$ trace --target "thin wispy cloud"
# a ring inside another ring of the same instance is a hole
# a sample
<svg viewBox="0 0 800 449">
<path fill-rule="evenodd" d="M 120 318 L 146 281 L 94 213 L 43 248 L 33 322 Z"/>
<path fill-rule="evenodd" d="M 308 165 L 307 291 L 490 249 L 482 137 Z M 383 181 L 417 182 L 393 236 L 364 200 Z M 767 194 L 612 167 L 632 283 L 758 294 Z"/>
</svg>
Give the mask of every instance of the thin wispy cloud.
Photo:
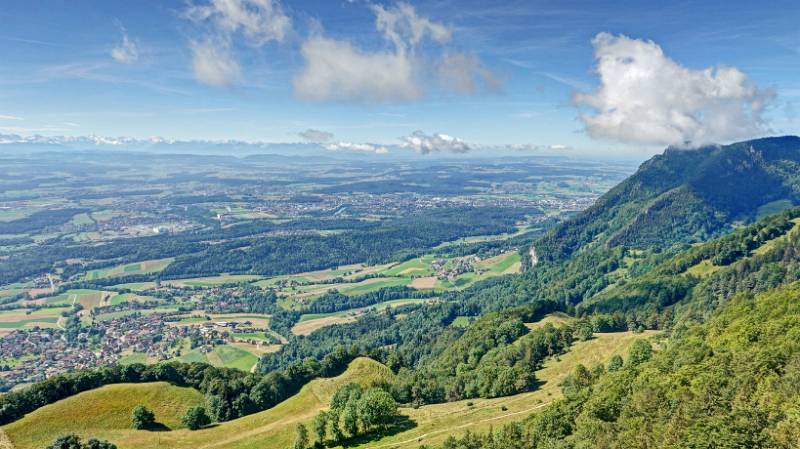
<svg viewBox="0 0 800 449">
<path fill-rule="evenodd" d="M 135 63 L 139 58 L 139 52 L 136 43 L 131 40 L 125 27 L 119 24 L 121 35 L 121 42 L 112 49 L 110 53 L 113 59 L 120 63 L 129 64 Z"/>
<path fill-rule="evenodd" d="M 311 143 L 322 143 L 330 141 L 334 136 L 332 133 L 315 129 L 310 128 L 306 130 L 296 134 L 305 141 Z"/>
</svg>

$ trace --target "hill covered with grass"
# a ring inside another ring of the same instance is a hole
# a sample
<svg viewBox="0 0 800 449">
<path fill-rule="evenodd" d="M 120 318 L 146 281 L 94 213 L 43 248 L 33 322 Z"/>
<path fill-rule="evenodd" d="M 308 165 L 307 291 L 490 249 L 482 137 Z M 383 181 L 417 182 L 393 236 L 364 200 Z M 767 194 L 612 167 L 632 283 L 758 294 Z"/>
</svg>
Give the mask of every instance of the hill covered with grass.
<svg viewBox="0 0 800 449">
<path fill-rule="evenodd" d="M 300 392 L 271 409 L 195 431 L 184 429 L 179 420 L 188 407 L 205 403 L 202 394 L 194 389 L 174 387 L 164 383 L 110 385 L 83 393 L 41 408 L 18 421 L 4 427 L 3 430 L 16 449 L 41 449 L 64 433 L 74 433 L 84 438 L 93 437 L 111 441 L 121 449 L 131 449 L 163 447 L 173 449 L 224 448 L 286 448 L 293 442 L 295 424 L 310 421 L 314 415 L 327 406 L 336 390 L 341 386 L 350 383 L 357 383 L 365 387 L 392 381 L 393 373 L 382 364 L 366 358 L 358 358 L 351 363 L 345 372 L 336 377 L 315 379 L 303 387 Z M 137 404 L 144 404 L 154 411 L 158 420 L 171 430 L 165 431 L 134 430 L 130 426 L 130 412 Z"/>
<path fill-rule="evenodd" d="M 96 435 L 134 432 L 131 428 L 131 412 L 138 405 L 143 405 L 154 412 L 159 427 L 165 430 L 174 430 L 183 428 L 181 418 L 189 408 L 204 404 L 204 395 L 197 390 L 186 387 L 177 387 L 164 382 L 139 384 L 121 384 L 109 385 L 72 396 L 34 411 L 21 420 L 7 426 L 3 429 L 17 447 L 44 447 L 57 437 L 69 433 L 75 433 L 87 438 Z"/>
</svg>

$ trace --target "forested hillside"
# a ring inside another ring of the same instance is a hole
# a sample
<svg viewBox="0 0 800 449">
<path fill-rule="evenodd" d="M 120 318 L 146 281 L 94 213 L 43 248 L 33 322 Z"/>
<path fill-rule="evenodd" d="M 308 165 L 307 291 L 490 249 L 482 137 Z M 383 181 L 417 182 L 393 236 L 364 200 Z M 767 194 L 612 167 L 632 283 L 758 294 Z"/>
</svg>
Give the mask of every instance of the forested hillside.
<svg viewBox="0 0 800 449">
<path fill-rule="evenodd" d="M 635 344 L 626 360 L 613 360 L 606 366 L 587 367 L 579 366 L 561 386 L 566 398 L 523 421 L 503 428 L 493 434 L 479 435 L 473 434 L 448 440 L 441 448 L 454 449 L 609 448 L 796 448 L 800 434 L 800 326 L 800 285 L 795 284 L 756 296 L 739 295 L 707 322 L 680 329 L 667 344 L 653 355 L 650 345 Z"/>
<path fill-rule="evenodd" d="M 729 228 L 735 221 L 750 221 L 758 215 L 760 208 L 768 209 L 781 200 L 794 204 L 800 203 L 800 137 L 781 137 L 754 140 L 723 146 L 712 146 L 689 150 L 671 148 L 644 163 L 635 174 L 611 190 L 586 211 L 558 226 L 537 244 L 540 258 L 551 260 L 566 259 L 579 249 L 586 250 L 590 243 L 604 244 L 609 247 L 659 248 L 665 249 L 677 242 L 697 242 L 719 234 Z"/>
</svg>

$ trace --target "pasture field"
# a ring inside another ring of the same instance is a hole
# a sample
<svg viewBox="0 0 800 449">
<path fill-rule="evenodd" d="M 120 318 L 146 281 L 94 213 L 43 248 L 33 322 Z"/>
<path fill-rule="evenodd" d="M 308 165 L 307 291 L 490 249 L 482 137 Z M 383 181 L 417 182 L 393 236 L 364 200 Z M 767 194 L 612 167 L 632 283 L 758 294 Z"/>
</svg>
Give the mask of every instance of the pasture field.
<svg viewBox="0 0 800 449">
<path fill-rule="evenodd" d="M 52 328 L 57 327 L 57 324 L 61 317 L 61 313 L 69 309 L 65 307 L 63 308 L 46 308 L 31 310 L 33 309 L 17 309 L 4 311 L 0 311 L 0 335 L 6 334 L 18 329 L 29 329 L 34 327 L 47 328 Z"/>
<path fill-rule="evenodd" d="M 521 235 L 531 230 L 531 227 L 527 225 L 523 225 L 518 227 L 516 232 L 490 235 L 476 236 L 466 237 L 451 241 L 445 242 L 435 247 L 435 249 L 439 249 L 458 245 L 501 240 L 505 240 L 511 238 Z"/>
<path fill-rule="evenodd" d="M 125 365 L 137 363 L 142 364 L 148 364 L 156 362 L 150 358 L 146 354 L 142 353 L 130 352 L 120 358 L 118 362 L 121 365 Z"/>
<path fill-rule="evenodd" d="M 279 351 L 282 345 L 278 344 L 264 344 L 260 343 L 256 344 L 246 343 L 248 342 L 236 341 L 238 342 L 229 343 L 229 345 L 240 349 L 255 355 L 255 356 L 259 357 L 265 354 Z"/>
<path fill-rule="evenodd" d="M 171 285 L 179 287 L 212 287 L 230 283 L 239 283 L 243 282 L 248 283 L 263 279 L 263 276 L 250 275 L 220 274 L 222 275 L 205 277 L 170 280 L 161 282 L 165 285 Z"/>
<path fill-rule="evenodd" d="M 174 259 L 172 258 L 152 260 L 121 265 L 113 267 L 88 271 L 84 278 L 88 280 L 95 280 L 116 277 L 137 275 L 146 274 L 157 273 L 165 269 Z"/>
<path fill-rule="evenodd" d="M 174 431 L 183 428 L 181 417 L 189 407 L 205 404 L 204 397 L 200 392 L 191 388 L 172 386 L 164 382 L 144 384 L 122 384 L 110 385 L 78 394 L 40 409 L 29 414 L 23 419 L 3 428 L 16 448 L 44 448 L 60 435 L 68 433 L 75 433 L 86 438 L 97 435 L 125 433 L 141 433 L 156 436 L 169 432 L 135 431 L 131 430 L 131 411 L 137 405 L 142 404 L 154 411 L 157 422 Z M 131 447 L 156 447 L 158 445 L 138 446 L 134 443 Z"/>
<path fill-rule="evenodd" d="M 355 321 L 356 317 L 364 313 L 370 309 L 379 310 L 384 310 L 387 308 L 393 308 L 408 304 L 418 303 L 432 301 L 433 299 L 408 298 L 388 301 L 365 307 L 345 310 L 337 312 L 316 314 L 305 314 L 301 316 L 300 320 L 292 329 L 292 333 L 296 335 L 307 335 L 319 329 L 330 325 L 347 323 Z"/>
<path fill-rule="evenodd" d="M 775 247 L 780 242 L 786 240 L 788 235 L 792 232 L 797 232 L 800 227 L 800 218 L 796 218 L 791 221 L 795 224 L 791 229 L 784 234 L 767 241 L 751 251 L 751 255 L 762 255 L 767 253 Z M 714 265 L 710 260 L 705 259 L 686 270 L 686 273 L 692 275 L 699 277 L 707 277 L 723 267 Z"/>
<path fill-rule="evenodd" d="M 426 255 L 421 257 L 412 259 L 390 267 L 378 272 L 384 276 L 430 276 L 434 274 L 431 264 L 436 258 L 434 255 Z"/>
<path fill-rule="evenodd" d="M 150 309 L 125 310 L 113 312 L 109 312 L 95 315 L 95 319 L 99 321 L 104 321 L 118 318 L 135 313 L 139 313 L 143 315 L 146 315 L 154 313 L 172 313 L 177 312 L 179 305 L 158 307 Z"/>
<path fill-rule="evenodd" d="M 207 322 L 221 322 L 236 321 L 240 323 L 239 328 L 243 328 L 242 322 L 249 321 L 252 323 L 250 327 L 263 328 L 269 328 L 270 315 L 262 314 L 233 313 L 221 314 L 208 314 L 201 310 L 197 310 L 190 313 L 177 322 L 178 325 L 186 325 L 201 324 Z M 208 316 L 210 320 L 206 318 Z"/>
<path fill-rule="evenodd" d="M 791 200 L 785 199 L 770 202 L 761 206 L 757 210 L 757 217 L 759 218 L 774 214 L 793 207 L 794 205 Z"/>
<path fill-rule="evenodd" d="M 121 294 L 116 294 L 108 299 L 107 302 L 110 305 L 115 305 L 119 304 L 123 302 L 138 302 L 153 301 L 157 301 L 160 299 L 152 297 L 140 295 L 133 293 L 123 293 Z"/>
<path fill-rule="evenodd" d="M 218 357 L 221 363 L 220 365 L 229 368 L 235 368 L 240 370 L 249 372 L 255 365 L 258 361 L 258 356 L 237 346 L 229 345 L 222 345 L 214 348 L 214 349 L 209 355 L 209 360 L 211 361 L 211 355 L 214 354 Z"/>
<path fill-rule="evenodd" d="M 344 324 L 354 322 L 356 319 L 355 315 L 351 314 L 347 315 L 333 315 L 310 319 L 305 321 L 301 321 L 292 328 L 292 333 L 295 335 L 308 335 L 319 329 L 332 325 L 339 324 Z"/>
<path fill-rule="evenodd" d="M 519 267 L 515 265 L 522 263 L 520 261 L 520 254 L 516 251 L 509 251 L 488 259 L 486 259 L 480 262 L 476 263 L 476 268 L 489 271 L 489 272 L 497 274 L 506 274 L 519 272 Z"/>
<path fill-rule="evenodd" d="M 334 289 L 343 294 L 352 296 L 369 293 L 388 287 L 401 286 L 407 286 L 411 284 L 413 279 L 409 277 L 377 277 L 368 279 L 358 282 L 348 282 L 328 284 L 312 284 L 286 288 L 279 290 L 279 296 L 285 299 L 282 304 L 289 308 L 297 307 L 297 302 L 305 302 L 316 298 Z"/>
<path fill-rule="evenodd" d="M 124 289 L 128 289 L 132 291 L 141 291 L 149 289 L 155 288 L 155 282 L 142 282 L 138 283 L 129 283 L 119 284 L 112 286 L 115 288 Z"/>
</svg>

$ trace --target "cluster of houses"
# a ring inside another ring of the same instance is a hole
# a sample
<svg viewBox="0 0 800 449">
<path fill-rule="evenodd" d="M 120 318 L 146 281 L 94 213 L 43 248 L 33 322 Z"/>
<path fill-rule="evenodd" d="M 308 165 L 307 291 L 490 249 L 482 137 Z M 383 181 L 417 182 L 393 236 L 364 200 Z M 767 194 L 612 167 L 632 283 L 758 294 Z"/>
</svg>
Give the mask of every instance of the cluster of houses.
<svg viewBox="0 0 800 449">
<path fill-rule="evenodd" d="M 449 259 L 435 259 L 431 264 L 432 269 L 436 271 L 436 277 L 441 280 L 448 280 L 453 281 L 461 274 L 474 271 L 474 264 L 480 261 L 479 256 L 468 256 L 447 261 Z"/>
<path fill-rule="evenodd" d="M 140 314 L 136 313 L 105 321 L 98 321 L 81 331 L 73 342 L 68 341 L 65 332 L 59 329 L 43 329 L 17 330 L 0 339 L 0 391 L 6 391 L 17 385 L 39 381 L 57 374 L 76 370 L 116 364 L 124 354 L 140 353 L 155 361 L 165 360 L 179 356 L 188 337 L 192 347 L 209 353 L 215 345 L 224 343 L 226 337 L 221 330 L 235 327 L 228 323 L 213 323 L 209 326 L 183 326 L 169 325 L 164 314 Z"/>
</svg>

